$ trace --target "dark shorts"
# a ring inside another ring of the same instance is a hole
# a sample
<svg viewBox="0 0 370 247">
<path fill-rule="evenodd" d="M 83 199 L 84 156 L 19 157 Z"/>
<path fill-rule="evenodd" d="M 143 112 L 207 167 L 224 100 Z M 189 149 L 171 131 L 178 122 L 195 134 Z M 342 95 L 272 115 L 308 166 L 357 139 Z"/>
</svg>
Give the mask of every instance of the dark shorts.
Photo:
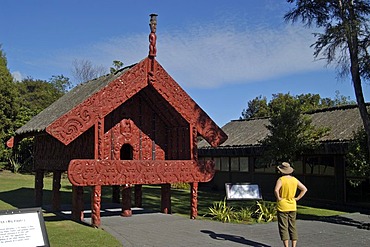
<svg viewBox="0 0 370 247">
<path fill-rule="evenodd" d="M 277 213 L 278 221 L 278 225 L 279 233 L 281 240 L 297 240 L 298 238 L 298 234 L 296 228 L 296 211 L 282 212 L 278 211 Z"/>
</svg>

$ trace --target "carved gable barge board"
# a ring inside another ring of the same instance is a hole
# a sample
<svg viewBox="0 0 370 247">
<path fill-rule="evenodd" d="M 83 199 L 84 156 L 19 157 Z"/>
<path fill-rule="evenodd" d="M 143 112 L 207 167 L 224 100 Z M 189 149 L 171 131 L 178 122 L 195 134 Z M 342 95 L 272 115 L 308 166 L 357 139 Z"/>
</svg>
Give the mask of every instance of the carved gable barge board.
<svg viewBox="0 0 370 247">
<path fill-rule="evenodd" d="M 195 125 L 200 135 L 204 137 L 204 139 L 214 147 L 216 147 L 223 143 L 227 138 L 227 136 L 213 121 L 192 99 L 163 68 L 157 61 L 154 61 L 156 70 L 156 82 L 152 84 L 155 89 L 161 94 L 164 99 L 168 102 L 190 123 Z"/>
<path fill-rule="evenodd" d="M 67 145 L 84 132 L 97 122 L 97 118 L 102 118 L 115 109 L 142 89 L 147 86 L 147 59 L 145 59 L 134 66 L 121 76 L 111 82 L 104 88 L 97 92 L 67 113 L 63 115 L 46 128 L 47 132 L 66 145 Z"/>
</svg>

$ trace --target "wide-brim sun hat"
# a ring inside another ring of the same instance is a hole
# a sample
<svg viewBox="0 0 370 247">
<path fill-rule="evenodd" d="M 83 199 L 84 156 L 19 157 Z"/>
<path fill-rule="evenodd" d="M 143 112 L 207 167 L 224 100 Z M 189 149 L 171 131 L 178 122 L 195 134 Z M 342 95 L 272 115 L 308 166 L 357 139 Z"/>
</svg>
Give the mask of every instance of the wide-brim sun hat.
<svg viewBox="0 0 370 247">
<path fill-rule="evenodd" d="M 288 162 L 282 162 L 281 164 L 277 166 L 278 170 L 283 174 L 291 174 L 294 170 L 290 165 Z"/>
</svg>

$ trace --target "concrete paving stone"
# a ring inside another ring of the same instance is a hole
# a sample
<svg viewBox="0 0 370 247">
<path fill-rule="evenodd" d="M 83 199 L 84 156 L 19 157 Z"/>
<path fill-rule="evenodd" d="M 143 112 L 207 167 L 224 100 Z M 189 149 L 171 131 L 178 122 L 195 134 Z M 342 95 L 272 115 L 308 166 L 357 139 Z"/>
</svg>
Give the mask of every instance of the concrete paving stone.
<svg viewBox="0 0 370 247">
<path fill-rule="evenodd" d="M 148 211 L 141 209 L 133 209 L 133 215 L 130 217 L 121 217 L 119 209 L 105 209 L 101 217 L 101 228 L 102 228 L 120 241 L 124 247 L 214 247 L 225 246 L 232 247 L 243 246 L 266 247 L 279 247 L 283 246 L 278 234 L 277 222 L 265 223 L 249 225 L 241 224 L 225 223 L 208 220 L 192 220 L 187 217 L 178 215 L 171 215 Z M 370 223 L 370 216 L 358 213 L 352 213 L 344 215 L 332 217 L 323 217 L 315 219 L 297 219 L 297 226 L 299 235 L 298 246 L 311 247 L 325 246 L 346 247 L 353 247 L 370 246 L 370 230 L 359 228 L 365 223 Z M 86 223 L 91 224 L 91 219 L 87 213 L 85 219 Z M 65 213 L 68 218 L 68 209 Z"/>
</svg>

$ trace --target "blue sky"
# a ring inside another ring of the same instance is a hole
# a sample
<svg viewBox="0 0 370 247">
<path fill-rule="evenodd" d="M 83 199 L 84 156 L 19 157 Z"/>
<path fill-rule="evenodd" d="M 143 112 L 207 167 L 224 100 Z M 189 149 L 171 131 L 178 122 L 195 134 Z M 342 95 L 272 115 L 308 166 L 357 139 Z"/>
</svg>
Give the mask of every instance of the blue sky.
<svg viewBox="0 0 370 247">
<path fill-rule="evenodd" d="M 315 61 L 310 46 L 315 40 L 312 34 L 315 30 L 305 28 L 300 24 L 285 23 L 283 19 L 284 13 L 291 7 L 283 0 L 189 0 L 185 1 L 165 0 L 158 1 L 130 0 L 106 0 L 102 1 L 92 0 L 1 0 L 0 15 L 0 43 L 6 54 L 10 71 L 18 78 L 31 77 L 37 79 L 49 80 L 53 75 L 62 74 L 74 80 L 71 73 L 74 60 L 89 60 L 95 65 L 110 68 L 113 60 L 121 60 L 126 66 L 137 62 L 148 56 L 149 14 L 158 13 L 157 38 L 157 59 L 166 70 L 206 112 L 221 127 L 231 120 L 238 119 L 250 100 L 261 95 L 271 99 L 272 94 L 287 93 L 294 95 L 310 93 L 334 99 L 337 91 L 341 94 L 355 100 L 353 87 L 349 78 L 338 80 L 334 67 L 327 67 L 323 61 Z M 364 83 L 363 88 L 366 102 L 370 100 L 370 86 Z"/>
</svg>

